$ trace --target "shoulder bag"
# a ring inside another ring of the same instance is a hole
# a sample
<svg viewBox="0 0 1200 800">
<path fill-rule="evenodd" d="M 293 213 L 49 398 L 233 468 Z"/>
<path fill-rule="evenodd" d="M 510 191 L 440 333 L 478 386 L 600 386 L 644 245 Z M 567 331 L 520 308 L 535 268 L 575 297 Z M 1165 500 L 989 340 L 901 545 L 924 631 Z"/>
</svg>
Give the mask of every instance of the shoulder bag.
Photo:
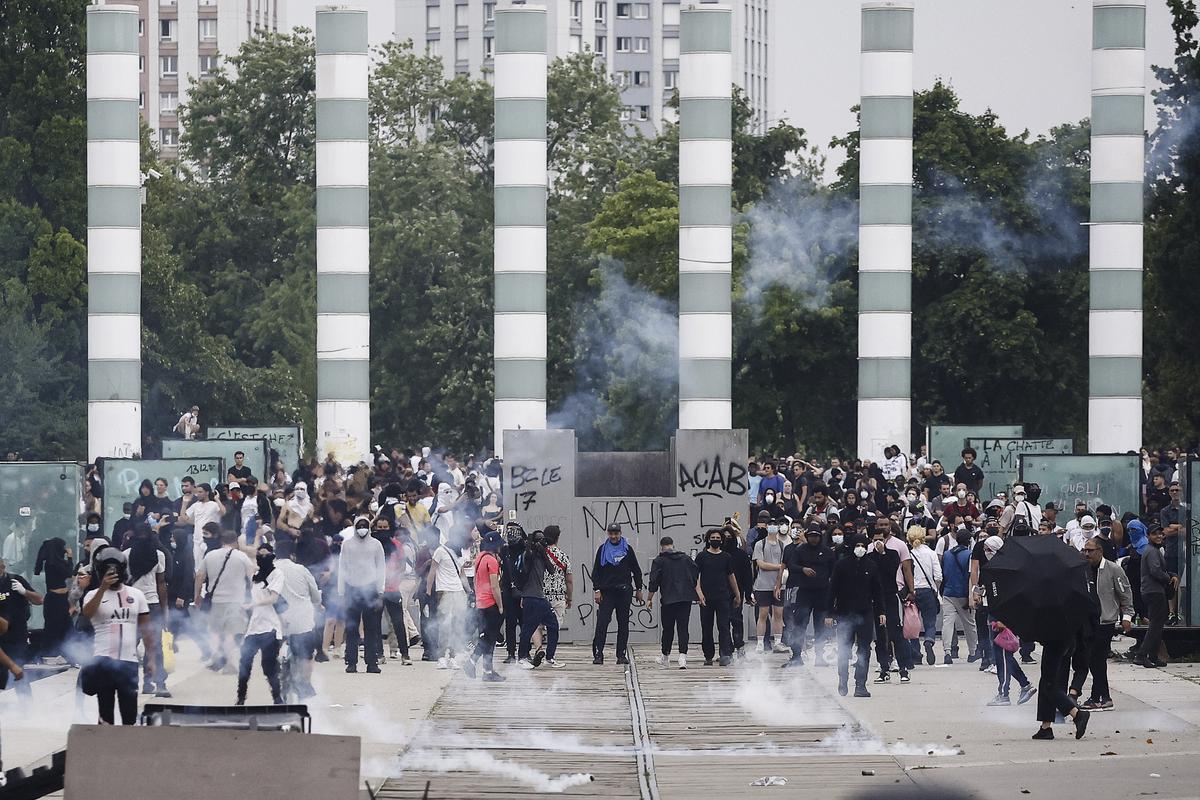
<svg viewBox="0 0 1200 800">
<path fill-rule="evenodd" d="M 210 589 L 208 586 L 207 574 L 205 584 L 206 592 L 205 596 L 201 599 L 200 610 L 206 612 L 211 610 L 212 604 L 212 597 L 217 587 L 230 558 L 234 552 L 231 548 L 227 554 L 220 570 Z"/>
</svg>

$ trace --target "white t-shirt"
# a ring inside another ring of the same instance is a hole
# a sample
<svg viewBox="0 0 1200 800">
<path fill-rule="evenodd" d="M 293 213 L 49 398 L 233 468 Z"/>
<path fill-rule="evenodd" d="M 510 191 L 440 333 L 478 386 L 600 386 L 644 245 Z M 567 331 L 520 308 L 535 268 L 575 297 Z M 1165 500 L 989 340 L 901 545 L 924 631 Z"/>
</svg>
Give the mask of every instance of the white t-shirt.
<svg viewBox="0 0 1200 800">
<path fill-rule="evenodd" d="M 244 531 L 247 523 L 256 517 L 258 512 L 258 502 L 256 496 L 252 495 L 244 498 L 241 507 L 241 518 Z"/>
<path fill-rule="evenodd" d="M 466 592 L 458 569 L 463 561 L 462 555 L 455 553 L 452 557 L 450 549 L 446 546 L 440 546 L 434 551 L 433 560 L 436 567 L 435 586 L 435 591 L 444 592 Z"/>
<path fill-rule="evenodd" d="M 268 577 L 266 585 L 253 581 L 251 589 L 251 608 L 246 632 L 247 636 L 251 635 L 274 632 L 277 639 L 282 638 L 282 623 L 273 603 L 267 603 L 273 590 L 277 594 L 283 581 L 283 577 L 276 568 Z"/>
<path fill-rule="evenodd" d="M 284 634 L 289 635 L 313 631 L 315 606 L 321 602 L 321 595 L 311 572 L 303 566 L 286 559 L 276 559 L 274 572 L 268 577 L 268 586 L 277 592 L 288 604 L 287 610 L 281 615 Z"/>
<path fill-rule="evenodd" d="M 151 605 L 160 604 L 157 588 L 157 575 L 164 574 L 166 570 L 166 555 L 159 549 L 157 555 L 157 564 L 154 568 L 130 584 L 132 588 L 136 588 L 145 595 L 147 603 Z"/>
<path fill-rule="evenodd" d="M 234 603 L 241 604 L 245 602 L 247 584 L 258 569 L 253 561 L 242 551 L 222 546 L 206 554 L 201 564 L 200 572 L 202 579 L 207 585 L 206 592 L 213 592 L 212 598 L 214 603 Z M 228 562 L 222 571 L 228 554 Z M 213 589 L 215 583 L 215 593 Z"/>
<path fill-rule="evenodd" d="M 117 591 L 109 590 L 104 593 L 97 612 L 91 621 L 94 629 L 94 654 L 122 661 L 138 662 L 137 645 L 139 640 L 138 625 L 138 615 L 150 613 L 145 595 L 138 589 L 128 586 L 122 586 Z M 93 598 L 98 590 L 90 590 L 84 597 L 84 605 Z"/>
<path fill-rule="evenodd" d="M 220 521 L 220 505 L 214 500 L 193 503 L 187 507 L 187 513 L 195 528 L 197 535 L 200 535 L 205 524 Z"/>
</svg>

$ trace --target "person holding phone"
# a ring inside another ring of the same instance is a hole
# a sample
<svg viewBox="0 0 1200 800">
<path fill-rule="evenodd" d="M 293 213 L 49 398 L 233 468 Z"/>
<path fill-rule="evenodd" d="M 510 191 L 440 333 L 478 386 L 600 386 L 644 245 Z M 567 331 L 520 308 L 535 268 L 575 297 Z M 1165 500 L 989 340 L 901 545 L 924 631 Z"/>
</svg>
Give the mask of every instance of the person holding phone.
<svg viewBox="0 0 1200 800">
<path fill-rule="evenodd" d="M 154 643 L 151 630 L 149 606 L 145 596 L 140 590 L 127 585 L 127 558 L 125 553 L 109 545 L 97 551 L 93 559 L 95 575 L 99 575 L 99 586 L 85 594 L 82 614 L 91 622 L 94 629 L 94 657 L 81 677 L 84 693 L 96 695 L 100 722 L 115 725 L 114 705 L 119 706 L 123 725 L 134 725 L 136 720 L 139 658 L 136 650 L 139 636 L 146 651 L 151 653 Z M 154 660 L 146 660 L 147 679 L 153 677 Z"/>
</svg>

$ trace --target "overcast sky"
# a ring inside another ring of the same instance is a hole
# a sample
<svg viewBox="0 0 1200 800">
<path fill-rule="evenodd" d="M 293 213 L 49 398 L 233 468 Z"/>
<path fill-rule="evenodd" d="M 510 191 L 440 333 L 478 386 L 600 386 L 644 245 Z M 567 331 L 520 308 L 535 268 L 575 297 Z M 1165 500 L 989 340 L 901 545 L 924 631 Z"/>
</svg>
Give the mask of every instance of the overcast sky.
<svg viewBox="0 0 1200 800">
<path fill-rule="evenodd" d="M 1012 135 L 1027 128 L 1035 135 L 1045 133 L 1054 125 L 1088 117 L 1090 108 L 1091 0 L 916 0 L 915 83 L 918 90 L 930 87 L 938 77 L 954 86 L 968 112 L 979 113 L 991 108 Z M 773 33 L 772 116 L 807 129 L 810 142 L 826 149 L 831 138 L 853 129 L 856 123 L 849 109 L 859 101 L 860 3 L 855 0 L 774 0 L 771 4 Z M 1164 0 L 1149 0 L 1147 26 L 1147 86 L 1154 86 L 1150 64 L 1170 65 L 1173 55 L 1171 19 Z M 394 31 L 394 0 L 360 0 L 370 11 L 372 44 L 389 39 Z M 312 27 L 316 0 L 290 0 L 289 24 Z M 1147 128 L 1153 128 L 1153 103 L 1147 103 Z M 829 154 L 831 170 L 841 151 Z"/>
</svg>

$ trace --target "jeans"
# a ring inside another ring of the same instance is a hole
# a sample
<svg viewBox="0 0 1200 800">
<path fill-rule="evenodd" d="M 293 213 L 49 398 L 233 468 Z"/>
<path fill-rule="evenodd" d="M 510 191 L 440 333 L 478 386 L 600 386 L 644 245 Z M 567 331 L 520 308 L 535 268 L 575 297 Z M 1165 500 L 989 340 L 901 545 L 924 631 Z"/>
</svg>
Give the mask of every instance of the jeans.
<svg viewBox="0 0 1200 800">
<path fill-rule="evenodd" d="M 687 654 L 689 642 L 689 627 L 692 604 L 691 600 L 672 603 L 666 603 L 662 605 L 660 614 L 662 627 L 661 650 L 664 656 L 670 655 L 672 647 L 672 640 L 677 636 L 680 654 Z"/>
<path fill-rule="evenodd" d="M 96 657 L 95 664 L 97 687 L 96 696 L 100 721 L 115 724 L 114 709 L 118 704 L 123 725 L 132 725 L 136 724 L 137 708 L 137 695 L 138 663 L 104 657 Z"/>
<path fill-rule="evenodd" d="M 824 623 L 827 590 L 819 589 L 798 588 L 796 592 L 796 604 L 791 607 L 792 613 L 788 645 L 792 648 L 793 659 L 799 659 L 804 649 L 806 630 L 811 619 L 814 642 L 814 658 L 823 659 L 823 645 L 827 637 L 826 629 Z"/>
<path fill-rule="evenodd" d="M 836 622 L 836 634 L 838 646 L 837 655 L 837 665 L 839 684 L 844 686 L 848 680 L 850 650 L 853 645 L 857 647 L 855 667 L 855 687 L 864 687 L 869 670 L 870 650 L 875 626 L 872 620 L 855 615 L 839 616 Z"/>
<path fill-rule="evenodd" d="M 1102 623 L 1099 627 L 1098 633 L 1092 642 L 1092 646 L 1089 656 L 1089 670 L 1092 676 L 1092 684 L 1090 699 L 1097 701 L 1111 701 L 1107 671 L 1108 655 L 1116 628 L 1115 623 Z"/>
<path fill-rule="evenodd" d="M 399 592 L 388 592 L 384 594 L 383 603 L 384 609 L 387 613 L 397 640 L 399 650 L 404 658 L 410 658 L 404 610 L 403 595 Z"/>
<path fill-rule="evenodd" d="M 1165 594 L 1159 593 L 1144 593 L 1143 599 L 1148 619 L 1148 627 L 1138 651 L 1143 658 L 1157 661 L 1162 640 L 1163 629 L 1168 613 L 1168 605 Z"/>
<path fill-rule="evenodd" d="M 146 651 L 143 656 L 143 663 L 146 667 L 153 666 L 153 678 L 146 672 L 143 679 L 144 685 L 148 687 L 153 683 L 159 690 L 165 690 L 167 676 L 163 665 L 162 633 L 164 612 L 161 604 L 149 604 L 151 643 L 151 648 Z"/>
<path fill-rule="evenodd" d="M 987 606 L 977 605 L 974 611 L 978 641 L 978 652 L 981 657 L 983 666 L 986 667 L 992 663 L 993 653 L 992 633 L 990 627 Z"/>
<path fill-rule="evenodd" d="M 503 597 L 504 607 L 504 621 L 506 649 L 509 657 L 515 658 L 518 644 L 518 627 L 521 623 L 521 610 L 519 599 L 513 595 L 505 593 Z"/>
<path fill-rule="evenodd" d="M 1043 648 L 1039 680 L 1037 702 L 1037 717 L 1040 722 L 1053 722 L 1056 710 L 1066 717 L 1075 706 L 1067 694 L 1065 681 L 1060 680 L 1067 661 L 1070 657 L 1073 641 L 1053 640 L 1042 643 Z"/>
<path fill-rule="evenodd" d="M 547 600 L 539 597 L 524 597 L 520 600 L 522 607 L 522 623 L 518 659 L 529 659 L 533 633 L 542 625 L 546 626 L 547 641 L 546 646 L 546 657 L 553 660 L 556 653 L 559 635 L 559 626 L 557 618 Z"/>
<path fill-rule="evenodd" d="M 1007 697 L 1010 692 L 1011 679 L 1015 678 L 1022 689 L 1030 682 L 1019 665 L 1014 653 L 1007 652 L 993 643 L 993 658 L 997 668 L 998 694 Z"/>
<path fill-rule="evenodd" d="M 493 657 L 496 641 L 499 635 L 503 619 L 498 607 L 494 604 L 479 610 L 482 616 L 483 626 L 473 652 L 472 660 L 482 659 L 482 664 L 485 672 L 493 672 Z"/>
<path fill-rule="evenodd" d="M 978 638 L 974 613 L 969 609 L 965 608 L 966 598 L 942 596 L 941 601 L 941 624 L 943 652 L 950 655 L 956 622 L 963 628 L 967 641 L 969 654 L 976 653 L 978 646 Z"/>
<path fill-rule="evenodd" d="M 254 655 L 261 651 L 261 667 L 270 687 L 273 701 L 277 704 L 282 704 L 278 657 L 280 652 L 281 642 L 274 631 L 263 633 L 248 635 L 243 639 L 241 647 L 238 677 L 237 695 L 239 704 L 245 701 Z"/>
<path fill-rule="evenodd" d="M 617 620 L 616 654 L 618 658 L 626 658 L 628 645 L 630 609 L 632 601 L 632 591 L 630 587 L 601 589 L 601 600 L 597 610 L 596 627 L 593 643 L 593 655 L 602 655 L 607 642 L 608 627 L 615 611 Z"/>
<path fill-rule="evenodd" d="M 702 605 L 700 611 L 700 619 L 702 635 L 702 651 L 706 661 L 711 661 L 716 653 L 714 642 L 713 629 L 714 621 L 717 627 L 717 638 L 719 642 L 719 651 L 722 658 L 731 657 L 734 649 L 731 633 L 731 615 L 732 609 L 730 600 L 726 599 L 716 600 L 711 597 L 706 597 L 706 604 Z"/>
<path fill-rule="evenodd" d="M 359 587 L 347 585 L 345 595 L 346 608 L 345 617 L 345 664 L 357 667 L 360 638 L 359 633 L 360 619 L 364 632 L 364 658 L 368 666 L 376 666 L 382 653 L 381 626 L 382 603 L 374 586 Z"/>
<path fill-rule="evenodd" d="M 935 638 L 939 607 L 938 594 L 933 589 L 925 588 L 917 588 L 915 592 L 915 603 L 922 620 L 922 636 L 908 643 L 915 664 L 921 660 L 921 640 L 932 644 Z"/>
</svg>

